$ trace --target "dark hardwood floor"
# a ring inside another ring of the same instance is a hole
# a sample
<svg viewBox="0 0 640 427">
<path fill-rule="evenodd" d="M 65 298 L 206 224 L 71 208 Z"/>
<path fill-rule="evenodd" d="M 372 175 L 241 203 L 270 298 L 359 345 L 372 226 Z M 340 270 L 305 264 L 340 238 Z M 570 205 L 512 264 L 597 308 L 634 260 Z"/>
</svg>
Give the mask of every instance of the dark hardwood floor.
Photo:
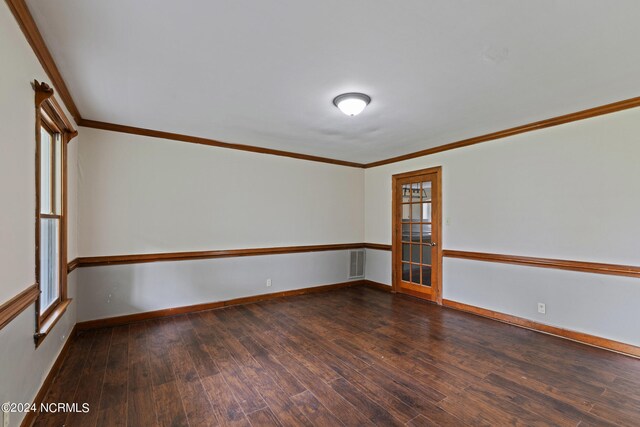
<svg viewBox="0 0 640 427">
<path fill-rule="evenodd" d="M 84 333 L 74 342 L 45 401 L 89 403 L 90 412 L 43 414 L 36 419 L 37 425 L 108 426 L 299 425 L 353 426 L 372 425 L 549 425 L 572 426 L 640 425 L 640 360 L 537 333 L 416 300 L 363 287 L 356 287 L 325 293 L 305 295 L 98 330 Z"/>
</svg>

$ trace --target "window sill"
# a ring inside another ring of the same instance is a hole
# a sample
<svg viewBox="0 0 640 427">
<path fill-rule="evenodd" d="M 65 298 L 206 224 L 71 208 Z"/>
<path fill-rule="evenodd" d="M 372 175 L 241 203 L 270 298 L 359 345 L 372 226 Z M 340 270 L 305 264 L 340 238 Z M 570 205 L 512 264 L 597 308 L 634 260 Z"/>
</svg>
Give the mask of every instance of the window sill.
<svg viewBox="0 0 640 427">
<path fill-rule="evenodd" d="M 64 314 L 66 311 L 72 300 L 73 299 L 67 299 L 60 302 L 56 307 L 47 317 L 41 324 L 39 329 L 34 336 L 36 348 L 42 343 L 49 333 Z"/>
</svg>

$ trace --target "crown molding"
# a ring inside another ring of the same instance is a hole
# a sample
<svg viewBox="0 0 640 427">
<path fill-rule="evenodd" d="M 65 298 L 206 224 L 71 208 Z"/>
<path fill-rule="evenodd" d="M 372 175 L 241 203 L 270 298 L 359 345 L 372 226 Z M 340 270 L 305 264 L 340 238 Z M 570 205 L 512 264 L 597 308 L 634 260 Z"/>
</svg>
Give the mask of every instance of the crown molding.
<svg viewBox="0 0 640 427">
<path fill-rule="evenodd" d="M 218 147 L 294 158 L 358 168 L 367 169 L 425 156 L 441 152 L 465 147 L 537 130 L 617 112 L 633 108 L 640 107 L 640 97 L 636 97 L 616 102 L 523 125 L 442 145 L 411 153 L 368 163 L 360 163 L 266 148 L 248 145 L 229 143 L 206 138 L 117 124 L 84 119 L 79 122 L 79 126 L 124 133 L 134 134 L 178 141 Z"/>
<path fill-rule="evenodd" d="M 415 152 L 386 159 L 368 163 L 363 166 L 366 168 L 371 168 L 429 155 L 441 152 L 495 140 L 519 134 L 546 128 L 616 112 L 640 106 L 640 97 L 632 98 L 576 112 L 554 117 L 547 119 L 487 134 L 466 139 Z"/>
<path fill-rule="evenodd" d="M 363 168 L 364 164 L 323 157 L 261 147 L 241 144 L 229 143 L 201 137 L 142 128 L 131 126 L 110 123 L 92 120 L 83 119 L 79 122 L 79 126 L 116 132 L 132 134 L 197 144 L 230 149 L 279 156 L 344 166 L 359 168 Z"/>
<path fill-rule="evenodd" d="M 36 56 L 53 85 L 58 91 L 60 97 L 77 124 L 81 120 L 81 116 L 73 100 L 65 82 L 59 70 L 56 65 L 50 52 L 24 0 L 6 0 L 7 5 L 13 14 L 28 42 L 32 48 Z"/>
<path fill-rule="evenodd" d="M 293 158 L 358 168 L 371 168 L 429 155 L 441 152 L 495 140 L 523 133 L 633 108 L 640 106 L 640 97 L 632 98 L 531 123 L 422 150 L 369 163 L 360 163 L 248 145 L 223 142 L 211 139 L 181 134 L 85 119 L 82 118 L 61 75 L 27 6 L 25 0 L 6 0 L 9 7 L 42 66 L 56 88 L 63 102 L 79 126 L 147 136 L 224 148 Z"/>
</svg>

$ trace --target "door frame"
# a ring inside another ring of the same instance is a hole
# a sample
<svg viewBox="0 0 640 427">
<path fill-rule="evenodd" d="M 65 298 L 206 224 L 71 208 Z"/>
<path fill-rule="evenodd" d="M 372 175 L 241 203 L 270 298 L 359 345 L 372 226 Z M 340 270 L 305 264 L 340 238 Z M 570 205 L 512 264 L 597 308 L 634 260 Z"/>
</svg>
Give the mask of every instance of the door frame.
<svg viewBox="0 0 640 427">
<path fill-rule="evenodd" d="M 442 305 L 442 167 L 438 166 L 429 168 L 392 175 L 392 292 L 401 292 L 400 284 L 401 274 L 401 248 L 398 242 L 398 237 L 401 233 L 401 229 L 402 223 L 399 217 L 401 213 L 398 208 L 397 199 L 397 181 L 404 178 L 427 174 L 435 174 L 436 197 L 432 209 L 432 222 L 433 226 L 432 239 L 436 244 L 436 255 L 435 260 L 432 260 L 432 265 L 436 267 L 435 279 L 432 284 L 432 289 L 435 304 Z M 403 293 L 415 296 L 411 291 L 404 290 Z"/>
</svg>

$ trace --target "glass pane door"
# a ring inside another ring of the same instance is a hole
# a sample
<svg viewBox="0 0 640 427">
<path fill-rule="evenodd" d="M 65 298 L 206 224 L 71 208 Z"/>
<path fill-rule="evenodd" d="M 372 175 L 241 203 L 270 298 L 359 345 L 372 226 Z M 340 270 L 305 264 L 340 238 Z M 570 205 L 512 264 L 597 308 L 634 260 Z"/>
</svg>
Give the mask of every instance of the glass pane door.
<svg viewBox="0 0 640 427">
<path fill-rule="evenodd" d="M 399 290 L 429 299 L 433 299 L 434 289 L 438 276 L 437 266 L 439 257 L 437 243 L 439 232 L 438 214 L 439 202 L 433 198 L 438 194 L 436 190 L 438 176 L 434 173 L 418 174 L 404 178 L 394 178 L 396 196 L 394 225 L 395 235 L 394 242 L 396 254 L 395 263 L 395 279 L 399 286 Z"/>
<path fill-rule="evenodd" d="M 432 282 L 431 278 L 432 240 L 432 225 L 431 221 L 433 216 L 432 210 L 431 187 L 431 181 L 420 181 L 402 184 L 402 234 L 401 238 L 402 246 L 402 280 L 417 285 L 430 287 Z"/>
</svg>

